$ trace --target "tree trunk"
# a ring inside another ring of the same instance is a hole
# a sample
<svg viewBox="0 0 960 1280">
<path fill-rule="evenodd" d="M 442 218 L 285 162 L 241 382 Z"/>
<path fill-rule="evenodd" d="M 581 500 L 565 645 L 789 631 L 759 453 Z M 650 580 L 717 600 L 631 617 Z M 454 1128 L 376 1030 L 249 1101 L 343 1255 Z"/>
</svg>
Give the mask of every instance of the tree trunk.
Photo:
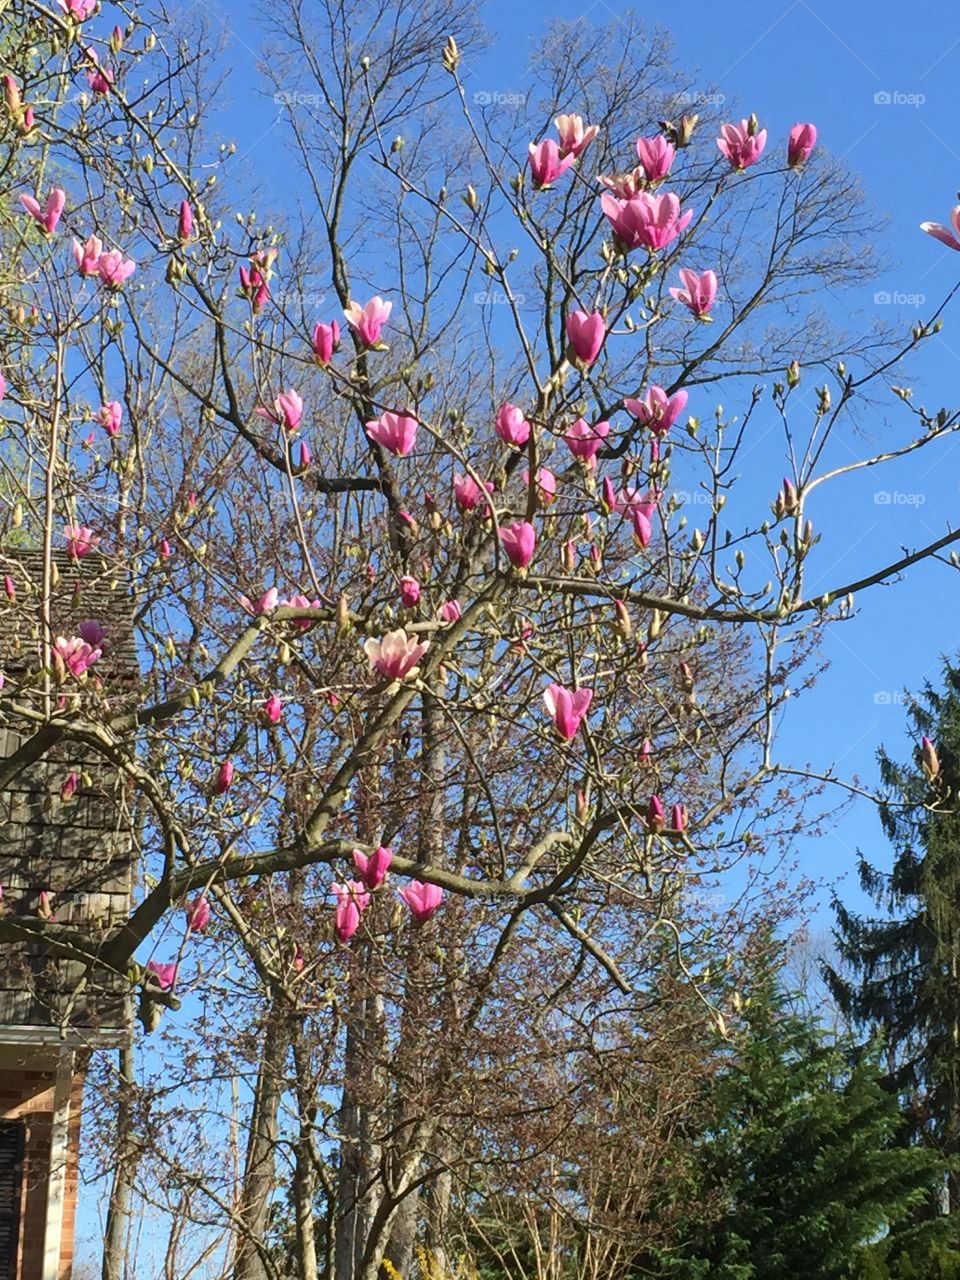
<svg viewBox="0 0 960 1280">
<path fill-rule="evenodd" d="M 397 1209 L 390 1234 L 386 1257 L 403 1280 L 409 1280 L 412 1271 L 417 1232 L 420 1197 L 418 1192 L 411 1192 L 401 1202 Z"/>
<path fill-rule="evenodd" d="M 128 1227 L 131 1214 L 133 1178 L 138 1158 L 136 1146 L 133 1139 L 134 1048 L 131 1040 L 120 1049 L 118 1064 L 117 1144 L 116 1163 L 108 1207 L 102 1261 L 102 1280 L 123 1280 Z"/>
<path fill-rule="evenodd" d="M 258 1078 L 251 1117 L 241 1197 L 237 1210 L 243 1224 L 233 1270 L 233 1280 L 267 1280 L 257 1243 L 261 1242 L 267 1225 L 270 1195 L 274 1188 L 275 1153 L 278 1136 L 277 1118 L 283 1086 L 283 1065 L 289 1040 L 289 1031 L 281 1012 L 275 1005 L 269 1014 L 258 1071 Z"/>
<path fill-rule="evenodd" d="M 364 1101 L 362 1086 L 365 1080 L 371 1085 L 383 1047 L 384 1026 L 382 998 L 375 993 L 359 998 L 352 1008 L 346 1034 L 344 1081 L 339 1117 L 340 1165 L 337 1183 L 337 1217 L 335 1239 L 335 1280 L 358 1280 L 372 1222 L 376 1216 L 382 1194 L 380 1165 L 381 1157 L 377 1109 Z"/>
</svg>

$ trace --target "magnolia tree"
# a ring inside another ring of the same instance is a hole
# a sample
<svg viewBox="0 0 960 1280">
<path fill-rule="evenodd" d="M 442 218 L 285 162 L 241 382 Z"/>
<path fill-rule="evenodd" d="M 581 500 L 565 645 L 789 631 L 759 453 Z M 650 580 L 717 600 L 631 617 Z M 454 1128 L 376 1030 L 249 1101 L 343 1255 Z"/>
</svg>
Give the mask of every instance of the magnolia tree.
<svg viewBox="0 0 960 1280">
<path fill-rule="evenodd" d="M 542 1182 L 546 1149 L 568 1150 L 576 1081 L 588 1082 L 598 1118 L 617 1072 L 596 1065 L 613 1045 L 629 1074 L 665 967 L 714 1031 L 736 1022 L 737 940 L 795 910 L 785 860 L 821 778 L 780 758 L 773 731 L 788 697 L 813 678 L 821 629 L 852 615 L 854 594 L 946 550 L 960 532 L 902 551 L 881 544 L 853 580 L 827 580 L 815 515 L 853 472 L 943 444 L 958 416 L 900 406 L 886 451 L 870 455 L 850 427 L 889 393 L 896 364 L 936 329 L 937 315 L 907 336 L 837 332 L 815 306 L 817 293 L 863 279 L 875 228 L 852 182 L 805 123 L 774 137 L 756 116 L 722 121 L 670 65 L 666 42 L 634 25 L 557 27 L 537 53 L 529 96 L 507 103 L 474 82 L 482 34 L 470 9 L 438 0 L 391 5 L 276 2 L 265 14 L 265 78 L 291 149 L 284 160 L 214 140 L 218 50 L 179 13 L 78 0 L 11 0 L 4 10 L 3 509 L 9 544 L 40 548 L 42 569 L 28 594 L 7 577 L 3 609 L 41 637 L 32 662 L 7 674 L 0 709 L 23 745 L 0 765 L 4 786 L 62 744 L 81 743 L 123 772 L 135 797 L 142 888 L 127 921 L 96 940 L 57 920 L 56 883 L 33 915 L 12 908 L 0 920 L 5 942 L 31 941 L 125 977 L 152 1040 L 142 1063 L 132 1046 L 90 1077 L 117 1105 L 96 1115 L 105 1175 L 103 1276 L 127 1275 L 135 1242 L 165 1254 L 165 1274 L 345 1280 L 454 1274 L 448 1222 L 455 1187 L 490 1185 L 496 1201 Z M 110 622 L 57 597 L 63 553 L 90 575 L 128 582 L 136 604 L 141 674 L 135 690 L 109 678 Z M 66 800 L 85 784 L 71 773 L 56 783 Z M 635 1221 L 638 1189 L 625 1188 L 621 1203 Z"/>
</svg>

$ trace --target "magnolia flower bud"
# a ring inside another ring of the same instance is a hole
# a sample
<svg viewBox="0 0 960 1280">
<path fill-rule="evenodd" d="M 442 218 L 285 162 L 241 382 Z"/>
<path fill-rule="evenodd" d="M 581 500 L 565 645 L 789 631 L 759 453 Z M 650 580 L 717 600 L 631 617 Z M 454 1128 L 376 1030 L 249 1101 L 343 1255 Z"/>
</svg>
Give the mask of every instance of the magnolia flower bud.
<svg viewBox="0 0 960 1280">
<path fill-rule="evenodd" d="M 448 37 L 443 50 L 443 65 L 446 70 L 452 74 L 455 73 L 460 61 L 460 54 L 454 37 L 452 35 Z"/>
<path fill-rule="evenodd" d="M 342 637 L 349 633 L 351 626 L 349 615 L 349 605 L 346 595 L 341 595 L 338 601 L 335 614 L 337 634 Z"/>
<path fill-rule="evenodd" d="M 666 814 L 662 801 L 658 795 L 652 795 L 648 803 L 646 818 L 648 830 L 654 833 L 662 832 L 666 824 Z"/>
<path fill-rule="evenodd" d="M 681 116 L 676 132 L 676 146 L 683 148 L 688 146 L 690 142 L 699 119 L 699 115 L 695 113 Z"/>
<path fill-rule="evenodd" d="M 575 800 L 575 812 L 578 823 L 585 824 L 589 815 L 589 803 L 584 791 L 577 789 Z"/>
<path fill-rule="evenodd" d="M 629 640 L 633 634 L 633 623 L 629 612 L 623 600 L 617 599 L 615 602 L 618 629 L 625 640 Z"/>
<path fill-rule="evenodd" d="M 794 388 L 800 383 L 800 366 L 798 361 L 793 360 L 788 367 L 786 375 L 787 384 L 790 389 Z"/>
<path fill-rule="evenodd" d="M 938 775 L 940 771 L 940 764 L 935 747 L 930 738 L 923 736 L 921 750 L 921 765 L 927 781 L 933 781 Z"/>
</svg>

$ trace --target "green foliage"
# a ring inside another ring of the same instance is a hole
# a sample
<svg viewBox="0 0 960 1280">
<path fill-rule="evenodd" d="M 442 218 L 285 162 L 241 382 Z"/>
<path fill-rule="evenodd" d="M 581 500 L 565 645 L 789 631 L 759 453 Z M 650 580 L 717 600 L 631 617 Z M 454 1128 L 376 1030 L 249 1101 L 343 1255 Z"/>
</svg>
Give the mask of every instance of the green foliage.
<svg viewBox="0 0 960 1280">
<path fill-rule="evenodd" d="M 909 731 L 915 742 L 916 760 L 905 766 L 896 764 L 882 748 L 879 754 L 881 777 L 889 795 L 880 813 L 884 831 L 896 851 L 891 873 L 881 873 L 861 855 L 859 880 L 884 915 L 868 920 L 836 904 L 839 951 L 845 966 L 839 971 L 827 969 L 826 977 L 843 1012 L 855 1023 L 882 1038 L 887 1054 L 891 1084 L 900 1094 L 913 1136 L 949 1156 L 956 1156 L 960 1142 L 960 813 L 960 670 L 947 663 L 942 693 L 927 685 L 920 698 L 908 707 Z M 929 782 L 918 763 L 921 736 L 933 738 L 940 759 L 940 772 Z M 952 1210 L 960 1209 L 960 1185 L 951 1177 L 950 1200 Z"/>
<path fill-rule="evenodd" d="M 714 1114 L 702 1141 L 700 1183 L 690 1188 L 691 1217 L 686 1240 L 667 1262 L 665 1273 L 684 1280 L 794 1280 L 799 1276 L 828 1280 L 867 1279 L 865 1255 L 874 1263 L 897 1252 L 902 1232 L 914 1247 L 928 1248 L 928 1241 L 950 1228 L 948 1218 L 917 1228 L 916 1212 L 934 1203 L 946 1169 L 936 1153 L 904 1143 L 904 1128 L 896 1097 L 883 1088 L 881 1068 L 874 1052 L 856 1053 L 850 1040 L 831 1038 L 815 1020 L 794 1012 L 778 987 L 773 967 L 764 963 L 745 1013 L 747 1022 L 716 1092 Z M 720 1215 L 697 1220 L 696 1207 L 707 1193 L 721 1198 Z"/>
</svg>

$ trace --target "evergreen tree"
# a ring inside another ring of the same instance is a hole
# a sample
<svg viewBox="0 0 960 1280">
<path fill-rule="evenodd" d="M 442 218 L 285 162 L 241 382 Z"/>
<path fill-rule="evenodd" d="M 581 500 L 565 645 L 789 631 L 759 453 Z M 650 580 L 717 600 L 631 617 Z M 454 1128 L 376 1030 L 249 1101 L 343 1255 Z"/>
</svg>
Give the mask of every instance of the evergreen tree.
<svg viewBox="0 0 960 1280">
<path fill-rule="evenodd" d="M 826 969 L 827 980 L 842 1011 L 855 1023 L 880 1036 L 886 1048 L 891 1087 L 900 1093 L 913 1137 L 953 1159 L 960 1148 L 960 764 L 960 669 L 946 664 L 943 693 L 926 684 L 922 696 L 909 706 L 909 725 L 916 744 L 914 761 L 905 766 L 896 764 L 882 748 L 879 753 L 880 770 L 887 797 L 880 813 L 883 829 L 896 853 L 890 874 L 879 871 L 860 854 L 859 881 L 883 915 L 872 920 L 853 913 L 836 900 L 838 948 L 846 969 Z M 948 1179 L 949 1208 L 960 1209 L 960 1183 L 954 1170 Z"/>
<path fill-rule="evenodd" d="M 893 1253 L 928 1250 L 929 1242 L 950 1230 L 949 1218 L 917 1225 L 915 1210 L 931 1201 L 943 1179 L 943 1162 L 934 1152 L 906 1143 L 897 1098 L 882 1086 L 882 1070 L 874 1052 L 857 1053 L 850 1040 L 830 1037 L 815 1018 L 795 1012 L 779 987 L 773 967 L 766 963 L 745 1012 L 746 1024 L 716 1091 L 715 1108 L 703 1140 L 700 1178 L 691 1189 L 691 1206 L 706 1196 L 720 1197 L 721 1215 L 692 1224 L 667 1273 L 681 1280 L 794 1280 L 800 1276 L 826 1280 L 853 1280 L 868 1261 L 880 1265 Z"/>
</svg>

